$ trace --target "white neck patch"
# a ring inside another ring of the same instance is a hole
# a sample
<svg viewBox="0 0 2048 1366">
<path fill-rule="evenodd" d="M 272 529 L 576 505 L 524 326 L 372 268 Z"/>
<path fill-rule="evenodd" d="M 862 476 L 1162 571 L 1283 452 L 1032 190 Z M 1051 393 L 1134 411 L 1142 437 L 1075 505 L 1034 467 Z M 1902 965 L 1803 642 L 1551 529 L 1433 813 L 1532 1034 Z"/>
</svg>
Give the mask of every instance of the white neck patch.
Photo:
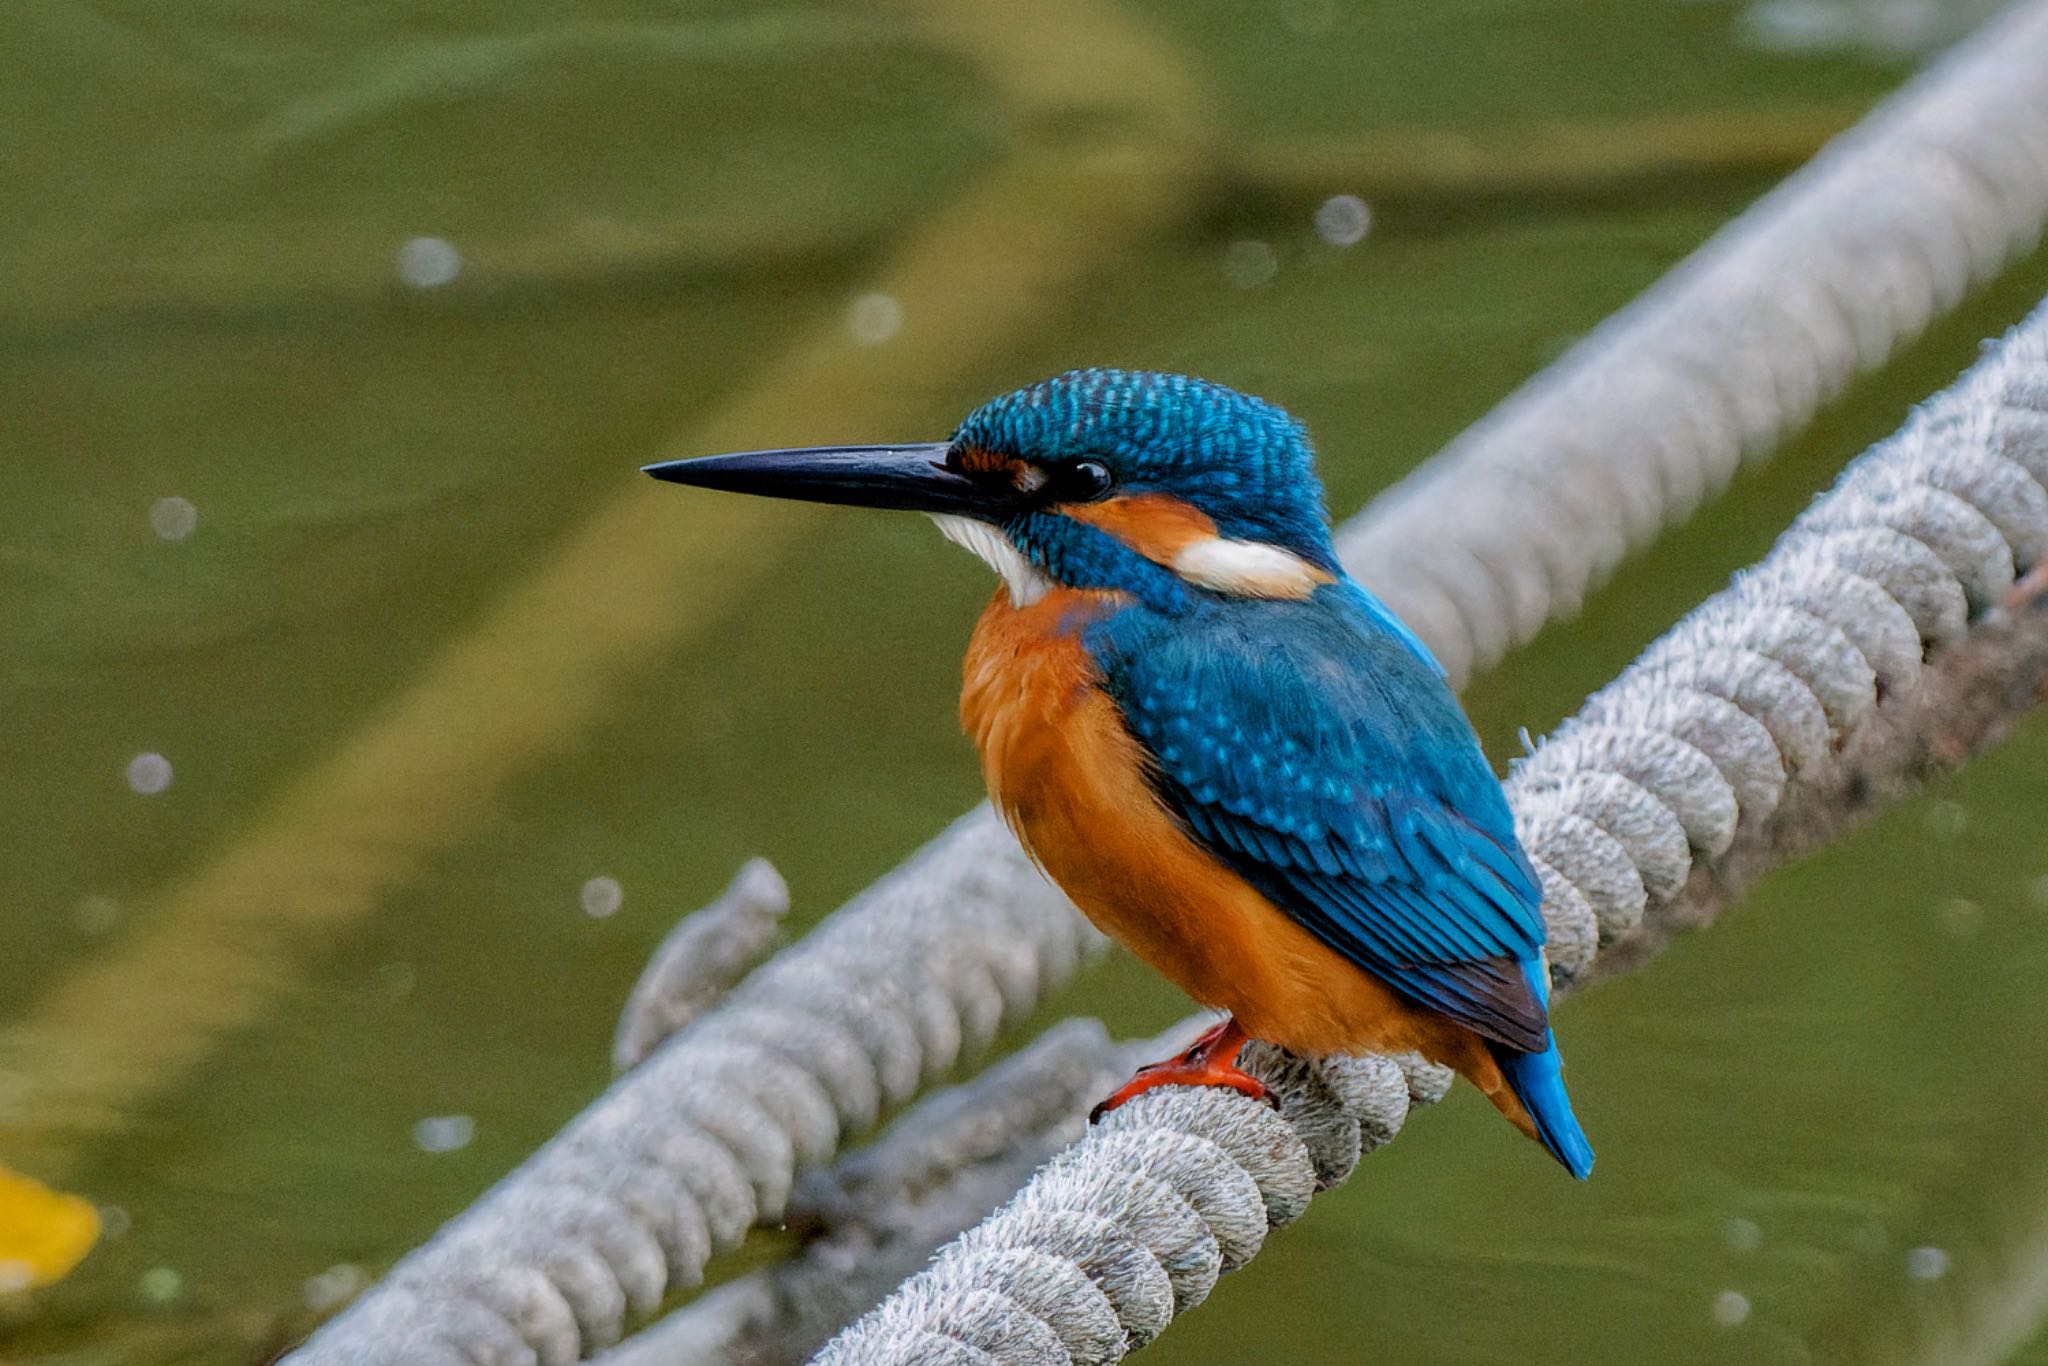
<svg viewBox="0 0 2048 1366">
<path fill-rule="evenodd" d="M 995 569 L 1006 585 L 1013 606 L 1020 609 L 1041 600 L 1054 585 L 996 527 L 974 519 L 948 514 L 930 514 L 931 519 L 946 538 L 967 549 Z"/>
<path fill-rule="evenodd" d="M 1244 597 L 1305 599 L 1330 578 L 1300 557 L 1280 547 L 1261 542 L 1211 536 L 1188 544 L 1176 554 L 1169 567 L 1184 580 L 1213 591 Z"/>
</svg>

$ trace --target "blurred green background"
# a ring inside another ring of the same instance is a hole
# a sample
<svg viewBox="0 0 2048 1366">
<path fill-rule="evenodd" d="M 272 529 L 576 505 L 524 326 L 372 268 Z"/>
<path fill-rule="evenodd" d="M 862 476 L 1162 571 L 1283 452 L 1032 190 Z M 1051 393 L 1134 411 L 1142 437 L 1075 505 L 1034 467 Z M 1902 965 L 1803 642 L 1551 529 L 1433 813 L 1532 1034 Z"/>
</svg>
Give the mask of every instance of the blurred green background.
<svg viewBox="0 0 2048 1366">
<path fill-rule="evenodd" d="M 1277 399 L 1310 423 L 1339 515 L 1353 511 L 1647 284 L 1985 12 L 1965 0 L 1079 0 L 841 4 L 147 4 L 17 3 L 0 24 L 0 951 L 0 1159 L 100 1203 L 108 1236 L 67 1282 L 0 1302 L 0 1356 L 35 1363 L 260 1362 L 464 1205 L 604 1085 L 610 1022 L 651 945 L 753 853 L 779 864 L 807 924 L 881 873 L 979 796 L 974 760 L 952 721 L 958 656 L 987 576 L 918 521 L 650 493 L 638 463 L 724 446 L 937 436 L 983 396 L 1079 363 L 1191 370 Z M 1940 791 L 1771 882 L 1736 917 L 1560 1012 L 1580 1108 L 1602 1163 L 1580 1189 L 1461 1090 L 1153 1349 L 1172 1362 L 1988 1361 L 1970 1343 L 2033 1340 L 2011 1360 L 2048 1364 L 2048 1101 L 2046 728 L 2035 725 Z M 2048 290 L 2039 255 L 1962 309 L 1467 697 L 1501 762 L 1769 541 L 1833 472 Z M 1118 956 L 1058 1002 L 1135 1035 L 1185 1010 L 1170 988 Z"/>
</svg>

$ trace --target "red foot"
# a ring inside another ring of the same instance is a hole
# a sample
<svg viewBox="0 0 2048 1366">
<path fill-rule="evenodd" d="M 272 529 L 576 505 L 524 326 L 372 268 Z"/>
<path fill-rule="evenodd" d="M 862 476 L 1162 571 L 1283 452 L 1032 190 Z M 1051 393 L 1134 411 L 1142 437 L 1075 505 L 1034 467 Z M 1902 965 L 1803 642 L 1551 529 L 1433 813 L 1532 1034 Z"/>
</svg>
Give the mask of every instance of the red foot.
<svg viewBox="0 0 2048 1366">
<path fill-rule="evenodd" d="M 1233 1018 L 1226 1019 L 1201 1036 L 1178 1057 L 1141 1068 L 1132 1079 L 1091 1110 L 1090 1123 L 1097 1122 L 1107 1112 L 1156 1087 L 1172 1085 L 1228 1087 L 1257 1100 L 1278 1104 L 1259 1080 L 1235 1066 L 1238 1056 L 1249 1039 Z"/>
</svg>

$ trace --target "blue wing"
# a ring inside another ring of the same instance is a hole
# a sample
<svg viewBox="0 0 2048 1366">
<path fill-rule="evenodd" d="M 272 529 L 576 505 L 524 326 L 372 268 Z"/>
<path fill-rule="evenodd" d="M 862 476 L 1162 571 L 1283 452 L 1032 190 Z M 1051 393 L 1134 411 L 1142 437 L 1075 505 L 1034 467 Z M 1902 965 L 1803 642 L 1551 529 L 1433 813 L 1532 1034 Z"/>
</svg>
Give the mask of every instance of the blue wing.
<svg viewBox="0 0 2048 1366">
<path fill-rule="evenodd" d="M 1190 835 L 1316 936 L 1409 1000 L 1441 1012 L 1510 1049 L 1535 1052 L 1547 1046 L 1547 1014 L 1521 965 L 1537 957 L 1544 939 L 1538 883 L 1515 838 L 1505 798 L 1433 660 L 1362 590 L 1345 580 L 1300 603 L 1209 599 L 1176 616 L 1134 606 L 1096 623 L 1087 639 L 1108 691 L 1153 762 L 1154 790 Z"/>
</svg>

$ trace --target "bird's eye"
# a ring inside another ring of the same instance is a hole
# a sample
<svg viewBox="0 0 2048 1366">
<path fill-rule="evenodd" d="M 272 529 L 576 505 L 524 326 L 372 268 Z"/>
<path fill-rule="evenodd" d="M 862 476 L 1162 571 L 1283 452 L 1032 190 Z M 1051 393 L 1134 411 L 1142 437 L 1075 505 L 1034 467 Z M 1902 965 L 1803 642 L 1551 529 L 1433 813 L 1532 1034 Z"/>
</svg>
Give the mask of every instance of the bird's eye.
<svg viewBox="0 0 2048 1366">
<path fill-rule="evenodd" d="M 1107 494 L 1113 482 L 1110 472 L 1101 462 L 1090 460 L 1081 460 L 1064 464 L 1054 469 L 1051 490 L 1054 499 L 1063 502 L 1089 502 L 1097 500 Z"/>
</svg>

